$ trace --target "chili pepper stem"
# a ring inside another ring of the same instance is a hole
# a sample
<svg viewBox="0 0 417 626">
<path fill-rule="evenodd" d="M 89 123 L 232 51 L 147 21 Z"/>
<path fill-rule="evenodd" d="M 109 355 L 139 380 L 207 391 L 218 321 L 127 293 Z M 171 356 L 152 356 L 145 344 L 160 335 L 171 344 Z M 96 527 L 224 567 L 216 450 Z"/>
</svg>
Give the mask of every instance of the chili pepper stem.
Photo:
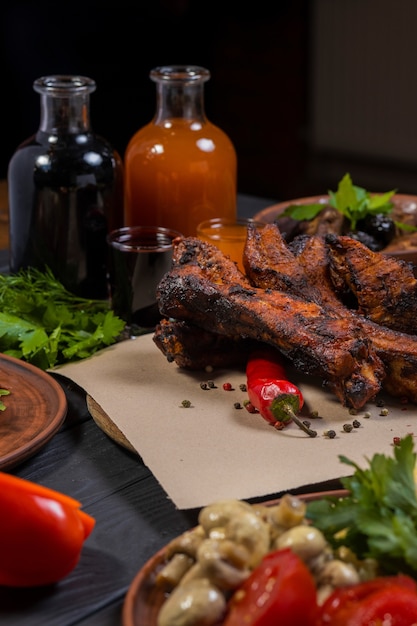
<svg viewBox="0 0 417 626">
<path fill-rule="evenodd" d="M 307 434 L 311 437 L 313 438 L 317 436 L 317 432 L 311 429 L 305 424 L 301 421 L 295 413 L 290 405 L 286 405 L 284 410 L 291 418 L 296 425 Z"/>
</svg>

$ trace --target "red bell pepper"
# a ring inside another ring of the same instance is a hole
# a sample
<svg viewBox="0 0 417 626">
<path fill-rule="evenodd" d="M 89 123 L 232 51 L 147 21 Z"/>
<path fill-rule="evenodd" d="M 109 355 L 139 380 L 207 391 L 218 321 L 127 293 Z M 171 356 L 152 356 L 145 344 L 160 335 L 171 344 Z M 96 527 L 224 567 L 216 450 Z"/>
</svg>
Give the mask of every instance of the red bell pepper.
<svg viewBox="0 0 417 626">
<path fill-rule="evenodd" d="M 274 551 L 266 555 L 259 565 L 253 571 L 247 580 L 242 584 L 229 602 L 228 611 L 222 626 L 272 626 L 276 624 L 282 626 L 315 626 L 317 613 L 316 589 L 313 577 L 307 567 L 300 558 L 289 548 Z"/>
<path fill-rule="evenodd" d="M 295 415 L 301 410 L 304 400 L 300 390 L 292 383 L 288 379 L 278 351 L 272 347 L 266 346 L 253 351 L 250 355 L 246 366 L 247 388 L 250 403 L 258 410 L 262 417 L 276 428 L 281 429 L 293 420 L 303 431 L 313 438 L 317 435 L 316 431 L 312 430 Z"/>
<path fill-rule="evenodd" d="M 388 624 L 392 626 L 410 626 L 417 623 L 417 585 L 415 581 L 407 576 L 400 575 L 396 576 L 381 577 L 349 587 L 336 589 L 327 599 L 320 610 L 317 626 L 368 626 L 372 624 Z"/>
<path fill-rule="evenodd" d="M 53 584 L 63 578 L 75 567 L 79 560 L 84 541 L 89 536 L 95 525 L 94 518 L 80 510 L 81 503 L 61 493 L 0 471 L 0 585 L 15 587 L 26 587 Z"/>
</svg>

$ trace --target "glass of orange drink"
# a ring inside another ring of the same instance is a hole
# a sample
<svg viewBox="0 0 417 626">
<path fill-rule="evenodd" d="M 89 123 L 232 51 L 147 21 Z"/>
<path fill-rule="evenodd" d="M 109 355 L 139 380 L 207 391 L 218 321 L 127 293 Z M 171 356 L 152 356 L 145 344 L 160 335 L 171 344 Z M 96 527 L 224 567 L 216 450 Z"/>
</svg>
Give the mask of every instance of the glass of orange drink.
<svg viewBox="0 0 417 626">
<path fill-rule="evenodd" d="M 231 220 L 223 218 L 215 218 L 199 223 L 197 227 L 197 237 L 206 242 L 213 244 L 217 247 L 226 255 L 236 262 L 239 269 L 244 273 L 243 260 L 243 252 L 246 241 L 248 224 L 252 224 L 261 229 L 266 224 L 249 218 L 238 218 L 235 220 Z"/>
</svg>

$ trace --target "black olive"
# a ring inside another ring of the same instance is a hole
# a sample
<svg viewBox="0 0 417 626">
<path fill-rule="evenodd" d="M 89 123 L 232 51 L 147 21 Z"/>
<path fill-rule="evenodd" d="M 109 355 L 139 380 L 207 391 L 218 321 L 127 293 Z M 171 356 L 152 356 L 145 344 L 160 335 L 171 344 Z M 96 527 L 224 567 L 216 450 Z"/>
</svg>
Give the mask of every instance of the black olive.
<svg viewBox="0 0 417 626">
<path fill-rule="evenodd" d="M 378 214 L 374 215 L 369 215 L 362 220 L 358 221 L 357 225 L 357 229 L 366 232 L 377 240 L 381 242 L 381 249 L 387 246 L 393 239 L 396 233 L 396 228 L 392 218 L 384 214 Z"/>
<path fill-rule="evenodd" d="M 377 240 L 374 236 L 371 235 L 366 232 L 361 231 L 357 231 L 348 233 L 349 236 L 354 239 L 367 246 L 371 250 L 375 252 L 382 250 L 386 246 L 382 242 Z"/>
</svg>

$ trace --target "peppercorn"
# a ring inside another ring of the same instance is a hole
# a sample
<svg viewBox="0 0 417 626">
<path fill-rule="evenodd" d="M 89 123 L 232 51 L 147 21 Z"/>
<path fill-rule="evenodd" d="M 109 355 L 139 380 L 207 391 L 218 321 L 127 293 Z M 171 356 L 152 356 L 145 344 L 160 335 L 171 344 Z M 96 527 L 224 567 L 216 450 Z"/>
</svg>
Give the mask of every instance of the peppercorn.
<svg viewBox="0 0 417 626">
<path fill-rule="evenodd" d="M 361 424 L 358 420 L 354 420 L 352 423 L 352 424 L 354 428 L 358 428 L 362 425 Z"/>
<path fill-rule="evenodd" d="M 387 416 L 389 412 L 388 409 L 384 408 L 380 411 L 379 415 L 382 416 Z"/>
<path fill-rule="evenodd" d="M 232 384 L 229 382 L 227 382 L 223 384 L 223 388 L 225 391 L 229 391 L 233 390 Z"/>
<path fill-rule="evenodd" d="M 216 386 L 214 382 L 215 381 L 209 380 L 207 384 L 208 384 L 208 387 L 212 389 L 215 388 L 216 388 Z"/>
<path fill-rule="evenodd" d="M 247 387 L 246 384 L 241 384 L 240 383 L 239 388 L 242 392 L 246 392 L 247 391 Z"/>
<path fill-rule="evenodd" d="M 258 413 L 258 411 L 250 401 L 246 401 L 244 405 L 247 411 L 252 414 Z"/>
<path fill-rule="evenodd" d="M 346 432 L 350 432 L 354 429 L 353 428 L 352 424 L 347 423 L 343 425 L 343 430 Z"/>
<path fill-rule="evenodd" d="M 204 390 L 207 390 L 208 388 L 208 387 L 207 383 L 203 382 L 200 383 L 200 388 Z"/>
<path fill-rule="evenodd" d="M 181 407 L 187 408 L 191 407 L 191 401 L 189 400 L 183 400 L 181 404 L 183 406 Z"/>
<path fill-rule="evenodd" d="M 324 432 L 324 436 L 328 437 L 328 438 L 332 439 L 336 437 L 336 432 L 333 430 L 328 430 Z"/>
<path fill-rule="evenodd" d="M 393 440 L 393 444 L 396 446 L 400 445 L 401 441 L 401 438 L 399 437 L 394 437 Z"/>
<path fill-rule="evenodd" d="M 235 402 L 234 404 L 234 408 L 237 409 L 241 409 L 243 408 L 240 402 Z"/>
</svg>

